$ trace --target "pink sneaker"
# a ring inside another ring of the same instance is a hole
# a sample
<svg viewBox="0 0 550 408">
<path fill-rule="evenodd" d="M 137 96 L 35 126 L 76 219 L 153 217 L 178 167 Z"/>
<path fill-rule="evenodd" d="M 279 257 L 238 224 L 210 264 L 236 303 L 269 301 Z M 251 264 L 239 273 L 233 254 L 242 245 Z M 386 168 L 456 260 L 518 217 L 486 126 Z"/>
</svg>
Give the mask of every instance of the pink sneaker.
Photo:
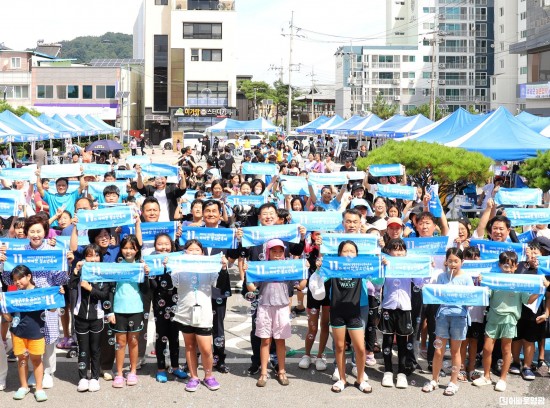
<svg viewBox="0 0 550 408">
<path fill-rule="evenodd" d="M 368 354 L 366 357 L 366 365 L 368 366 L 372 366 L 376 365 L 377 362 L 374 356 L 374 354 Z"/>
<path fill-rule="evenodd" d="M 114 388 L 123 388 L 124 386 L 124 377 L 122 376 L 115 376 L 112 386 Z"/>
<path fill-rule="evenodd" d="M 138 383 L 138 379 L 136 374 L 134 373 L 128 373 L 126 382 L 128 386 L 133 386 L 137 384 Z"/>
</svg>

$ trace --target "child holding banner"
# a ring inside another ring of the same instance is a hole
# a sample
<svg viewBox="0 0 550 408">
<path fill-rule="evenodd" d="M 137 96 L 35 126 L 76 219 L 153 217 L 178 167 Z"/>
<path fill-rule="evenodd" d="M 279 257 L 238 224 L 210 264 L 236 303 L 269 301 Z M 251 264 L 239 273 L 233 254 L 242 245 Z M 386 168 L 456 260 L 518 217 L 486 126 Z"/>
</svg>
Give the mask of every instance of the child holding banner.
<svg viewBox="0 0 550 408">
<path fill-rule="evenodd" d="M 126 385 L 131 386 L 136 385 L 138 381 L 136 373 L 138 360 L 138 336 L 144 325 L 144 312 L 143 303 L 141 297 L 141 292 L 148 290 L 148 278 L 141 283 L 129 282 L 117 282 L 114 295 L 113 308 L 113 313 L 109 314 L 108 318 L 111 325 L 111 329 L 116 333 L 116 342 L 118 347 L 116 350 L 116 368 L 117 372 L 112 385 L 115 389 L 124 387 L 124 379 L 122 372 L 125 355 L 126 345 L 128 345 L 130 362 L 130 371 L 127 376 L 126 381 Z M 141 258 L 141 245 L 136 235 L 130 234 L 121 240 L 119 257 L 121 263 L 133 263 L 138 262 Z M 148 275 L 148 267 L 145 265 L 145 274 Z"/>
<path fill-rule="evenodd" d="M 444 396 L 454 396 L 458 390 L 458 376 L 462 365 L 460 351 L 462 341 L 466 339 L 466 335 L 468 327 L 471 321 L 468 306 L 449 305 L 441 304 L 436 314 L 436 339 L 434 342 L 435 352 L 433 362 L 433 379 L 421 389 L 425 392 L 431 392 L 438 389 L 440 372 L 446 348 L 447 339 L 450 341 L 450 347 L 452 363 L 451 379 L 447 387 L 444 392 Z M 462 271 L 463 255 L 462 251 L 455 247 L 446 250 L 445 265 L 445 271 L 438 276 L 435 284 L 456 285 L 473 286 L 473 282 L 470 276 Z"/>
<path fill-rule="evenodd" d="M 14 395 L 13 399 L 18 400 L 22 400 L 30 391 L 27 379 L 28 373 L 28 360 L 30 359 L 32 363 L 36 385 L 35 398 L 37 402 L 47 401 L 47 396 L 43 388 L 42 383 L 44 372 L 44 367 L 42 361 L 42 356 L 45 352 L 45 345 L 44 332 L 45 320 L 42 316 L 44 311 L 38 310 L 29 312 L 22 312 L 12 315 L 3 313 L 3 319 L 11 323 L 12 342 L 13 342 L 14 353 L 17 357 L 19 378 L 21 386 Z M 11 275 L 12 280 L 19 290 L 31 290 L 35 288 L 35 284 L 32 273 L 29 268 L 23 265 L 18 265 L 12 270 Z"/>
<path fill-rule="evenodd" d="M 501 370 L 501 375 L 495 386 L 494 390 L 502 392 L 506 390 L 506 382 L 507 376 L 511 363 L 511 349 L 512 339 L 516 337 L 517 331 L 517 322 L 521 315 L 522 304 L 530 304 L 536 301 L 538 294 L 531 294 L 523 292 L 514 292 L 499 290 L 491 291 L 490 303 L 485 333 L 485 339 L 483 351 L 483 363 L 484 375 L 473 382 L 473 385 L 480 387 L 492 384 L 490 373 L 492 358 L 492 354 L 496 340 L 501 338 L 502 356 L 503 363 Z M 499 267 L 503 273 L 514 274 L 518 266 L 518 257 L 516 253 L 511 251 L 505 251 L 500 254 L 499 259 Z M 483 277 L 480 275 L 480 283 Z"/>
</svg>

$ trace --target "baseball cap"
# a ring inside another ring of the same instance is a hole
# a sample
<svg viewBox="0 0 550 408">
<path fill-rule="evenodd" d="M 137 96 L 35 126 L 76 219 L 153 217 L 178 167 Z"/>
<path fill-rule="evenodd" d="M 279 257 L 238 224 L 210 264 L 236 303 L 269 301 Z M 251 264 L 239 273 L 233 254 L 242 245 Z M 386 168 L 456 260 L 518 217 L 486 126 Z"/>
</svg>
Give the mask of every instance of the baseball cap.
<svg viewBox="0 0 550 408">
<path fill-rule="evenodd" d="M 372 223 L 368 224 L 366 224 L 366 227 L 367 231 L 373 228 L 379 231 L 383 231 L 387 229 L 387 224 L 386 220 L 381 218 Z"/>
<path fill-rule="evenodd" d="M 281 247 L 284 249 L 285 247 L 284 243 L 279 239 L 273 239 L 269 241 L 268 241 L 266 245 L 266 260 L 269 260 L 269 250 L 272 248 L 277 247 Z"/>
<path fill-rule="evenodd" d="M 531 242 L 536 243 L 540 246 L 540 248 L 543 250 L 549 253 L 550 253 L 550 239 L 546 237 L 542 236 L 538 236 L 540 237 L 537 237 Z"/>
<path fill-rule="evenodd" d="M 324 280 L 319 273 L 316 272 L 311 275 L 309 279 L 308 287 L 310 291 L 312 296 L 315 300 L 320 301 L 324 299 L 326 295 L 326 292 L 324 284 Z"/>
<path fill-rule="evenodd" d="M 387 220 L 387 226 L 389 226 L 393 224 L 395 224 L 402 227 L 403 225 L 403 221 L 398 217 L 389 217 Z"/>
<path fill-rule="evenodd" d="M 363 184 L 359 182 L 356 182 L 352 184 L 352 188 L 351 189 L 352 193 L 357 190 L 360 189 L 364 189 L 364 188 Z"/>
<path fill-rule="evenodd" d="M 350 208 L 365 207 L 367 211 L 367 216 L 373 216 L 374 213 L 373 213 L 371 208 L 369 204 L 365 199 L 355 198 L 351 200 L 350 207 Z"/>
</svg>

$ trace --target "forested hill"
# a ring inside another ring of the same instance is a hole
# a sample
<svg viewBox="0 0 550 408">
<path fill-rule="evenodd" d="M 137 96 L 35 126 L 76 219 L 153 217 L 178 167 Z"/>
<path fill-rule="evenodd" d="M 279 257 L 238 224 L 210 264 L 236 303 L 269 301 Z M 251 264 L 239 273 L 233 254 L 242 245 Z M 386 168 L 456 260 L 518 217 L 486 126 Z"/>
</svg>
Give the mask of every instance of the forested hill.
<svg viewBox="0 0 550 408">
<path fill-rule="evenodd" d="M 109 32 L 98 37 L 94 36 L 88 36 L 78 37 L 72 40 L 66 41 L 61 41 L 62 46 L 59 58 L 73 58 L 77 59 L 79 63 L 89 63 L 92 59 L 99 58 L 133 58 L 132 45 L 132 35 Z"/>
</svg>

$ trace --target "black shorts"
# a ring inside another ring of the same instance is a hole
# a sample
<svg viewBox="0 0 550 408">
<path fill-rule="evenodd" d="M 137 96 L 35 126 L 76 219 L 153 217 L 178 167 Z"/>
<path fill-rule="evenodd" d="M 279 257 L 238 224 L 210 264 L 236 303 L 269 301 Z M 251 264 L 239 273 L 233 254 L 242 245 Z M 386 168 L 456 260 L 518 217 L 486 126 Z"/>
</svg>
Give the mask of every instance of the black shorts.
<svg viewBox="0 0 550 408">
<path fill-rule="evenodd" d="M 382 314 L 379 323 L 379 330 L 384 334 L 407 336 L 414 333 L 414 329 L 412 323 L 411 311 L 405 311 L 398 309 L 382 309 Z"/>
<path fill-rule="evenodd" d="M 181 332 L 185 334 L 194 334 L 200 336 L 211 336 L 212 334 L 212 328 L 201 328 L 188 325 L 184 325 L 180 323 L 178 323 L 178 327 Z"/>
<path fill-rule="evenodd" d="M 330 281 L 331 280 L 327 280 L 324 284 L 325 288 L 325 297 L 321 300 L 320 301 L 313 298 L 313 297 L 310 290 L 308 288 L 307 295 L 307 308 L 310 309 L 321 309 L 321 307 L 326 306 L 330 306 L 330 299 L 329 295 L 331 286 Z M 308 286 L 309 284 L 309 279 L 308 281 Z"/>
<path fill-rule="evenodd" d="M 63 285 L 64 291 L 65 306 L 68 310 L 71 303 L 70 294 L 70 290 L 68 286 L 69 285 Z"/>
<path fill-rule="evenodd" d="M 468 328 L 466 336 L 467 339 L 475 339 L 479 341 L 483 341 L 484 338 L 485 328 L 486 323 L 484 321 L 483 323 L 477 322 L 472 322 L 470 326 Z"/>
<path fill-rule="evenodd" d="M 83 335 L 90 333 L 99 333 L 103 331 L 104 325 L 104 319 L 88 320 L 83 319 L 76 316 L 74 318 L 74 330 L 76 334 Z"/>
<path fill-rule="evenodd" d="M 139 332 L 143 329 L 144 325 L 144 313 L 132 313 L 128 314 L 122 313 L 115 313 L 116 324 L 112 325 L 111 323 L 110 328 L 115 332 L 123 333 L 130 332 Z"/>
<path fill-rule="evenodd" d="M 520 318 L 517 323 L 517 337 L 514 338 L 513 341 L 519 340 L 523 340 L 534 343 L 541 339 L 545 338 L 545 332 L 546 326 L 545 322 L 538 325 L 535 320 L 531 320 L 525 319 Z"/>
<path fill-rule="evenodd" d="M 364 327 L 363 322 L 360 315 L 348 315 L 344 313 L 339 313 L 331 308 L 330 315 L 330 326 L 333 328 L 346 328 L 350 330 L 359 329 L 363 329 Z"/>
</svg>

